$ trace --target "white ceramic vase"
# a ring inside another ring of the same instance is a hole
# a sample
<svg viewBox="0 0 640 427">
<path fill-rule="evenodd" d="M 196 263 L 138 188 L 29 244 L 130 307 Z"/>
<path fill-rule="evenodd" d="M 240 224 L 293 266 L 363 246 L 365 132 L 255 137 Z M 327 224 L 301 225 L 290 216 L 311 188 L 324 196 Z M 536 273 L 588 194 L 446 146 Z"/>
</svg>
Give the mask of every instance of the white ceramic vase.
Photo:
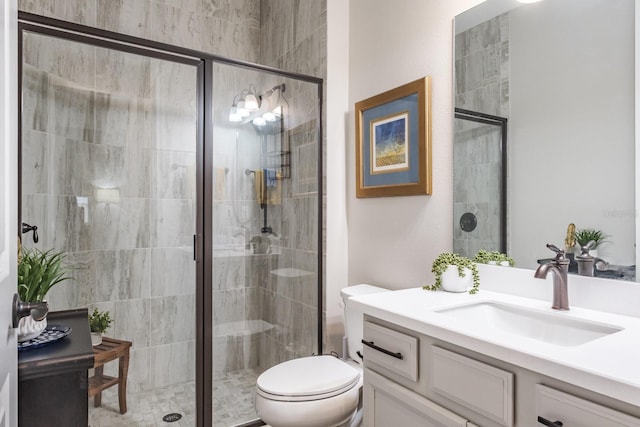
<svg viewBox="0 0 640 427">
<path fill-rule="evenodd" d="M 98 332 L 92 332 L 90 333 L 91 337 L 92 346 L 96 346 L 101 344 L 102 342 L 102 333 Z"/>
<path fill-rule="evenodd" d="M 465 292 L 471 288 L 473 283 L 473 278 L 472 271 L 468 268 L 464 268 L 464 277 L 460 277 L 458 273 L 458 267 L 450 264 L 441 276 L 441 287 L 444 291 L 453 292 Z"/>
<path fill-rule="evenodd" d="M 46 317 L 39 321 L 36 320 L 30 315 L 20 318 L 18 325 L 17 332 L 17 338 L 18 342 L 23 342 L 35 338 L 41 334 L 47 326 L 47 322 Z"/>
</svg>

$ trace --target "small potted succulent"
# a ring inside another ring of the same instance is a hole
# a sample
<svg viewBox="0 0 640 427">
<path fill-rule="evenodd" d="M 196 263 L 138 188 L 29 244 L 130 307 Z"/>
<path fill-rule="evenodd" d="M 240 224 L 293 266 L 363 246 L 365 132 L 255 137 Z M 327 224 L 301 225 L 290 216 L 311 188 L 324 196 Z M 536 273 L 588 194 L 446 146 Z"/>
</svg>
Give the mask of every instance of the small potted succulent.
<svg viewBox="0 0 640 427">
<path fill-rule="evenodd" d="M 96 307 L 89 317 L 89 324 L 91 333 L 91 337 L 92 345 L 95 346 L 101 344 L 102 340 L 102 335 L 110 326 L 113 320 L 111 319 L 109 311 L 100 312 Z"/>
<path fill-rule="evenodd" d="M 435 276 L 435 284 L 422 287 L 427 290 L 434 290 L 441 289 L 451 292 L 463 292 L 467 291 L 471 294 L 477 293 L 479 286 L 479 275 L 476 264 L 468 258 L 451 252 L 444 252 L 435 259 L 432 265 L 432 271 Z"/>
<path fill-rule="evenodd" d="M 497 265 L 506 266 L 514 266 L 515 262 L 513 258 L 509 257 L 507 254 L 497 251 L 493 251 L 479 250 L 475 255 L 472 262 L 483 264 Z"/>
<path fill-rule="evenodd" d="M 70 279 L 69 270 L 64 264 L 64 254 L 52 250 L 42 251 L 38 249 L 25 249 L 21 247 L 18 256 L 18 294 L 21 301 L 31 303 L 40 303 L 44 302 L 47 294 L 53 286 Z M 37 321 L 29 315 L 20 319 L 18 327 L 18 341 L 22 342 L 36 337 L 47 327 L 46 318 Z"/>
<path fill-rule="evenodd" d="M 597 249 L 600 244 L 606 242 L 609 235 L 605 234 L 602 230 L 598 230 L 593 228 L 585 228 L 581 229 L 576 229 L 574 235 L 577 242 L 581 248 L 587 245 L 590 241 L 594 241 L 595 245 L 590 249 L 592 255 L 597 257 Z"/>
</svg>

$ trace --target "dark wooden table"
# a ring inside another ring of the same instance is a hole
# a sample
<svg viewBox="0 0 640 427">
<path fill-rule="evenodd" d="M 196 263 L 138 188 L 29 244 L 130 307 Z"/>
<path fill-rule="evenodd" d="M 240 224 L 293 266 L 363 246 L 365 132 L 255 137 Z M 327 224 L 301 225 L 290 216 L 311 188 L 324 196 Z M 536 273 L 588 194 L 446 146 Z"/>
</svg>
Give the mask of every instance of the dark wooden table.
<svg viewBox="0 0 640 427">
<path fill-rule="evenodd" d="M 72 330 L 69 335 L 56 342 L 43 347 L 18 352 L 18 421 L 20 427 L 33 427 L 51 426 L 52 420 L 58 420 L 66 426 L 88 427 L 88 369 L 94 365 L 94 355 L 91 343 L 87 309 L 50 312 L 47 317 L 48 324 L 59 324 L 69 326 Z"/>
<path fill-rule="evenodd" d="M 129 358 L 129 350 L 132 344 L 131 342 L 107 337 L 103 337 L 101 345 L 93 346 L 95 375 L 89 378 L 89 397 L 94 397 L 94 407 L 99 407 L 101 404 L 101 399 L 102 391 L 117 384 L 118 386 L 118 392 L 120 413 L 124 415 L 127 411 L 126 396 L 126 385 L 128 372 Z M 120 360 L 119 361 L 118 377 L 112 377 L 103 374 L 103 365 L 116 359 Z"/>
</svg>

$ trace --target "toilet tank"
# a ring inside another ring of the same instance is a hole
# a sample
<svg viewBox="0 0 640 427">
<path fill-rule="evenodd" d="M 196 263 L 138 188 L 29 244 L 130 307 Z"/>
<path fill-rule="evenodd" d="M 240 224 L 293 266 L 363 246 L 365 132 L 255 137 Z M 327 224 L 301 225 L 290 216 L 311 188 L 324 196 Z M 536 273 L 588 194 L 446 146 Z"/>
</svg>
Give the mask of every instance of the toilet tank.
<svg viewBox="0 0 640 427">
<path fill-rule="evenodd" d="M 341 289 L 341 295 L 344 305 L 344 311 L 345 333 L 347 337 L 348 345 L 348 352 L 351 359 L 360 363 L 362 359 L 357 355 L 358 350 L 362 354 L 363 345 L 361 341 L 363 337 L 363 314 L 362 310 L 354 308 L 349 302 L 349 297 L 383 292 L 387 292 L 390 290 L 366 284 L 360 284 Z"/>
</svg>

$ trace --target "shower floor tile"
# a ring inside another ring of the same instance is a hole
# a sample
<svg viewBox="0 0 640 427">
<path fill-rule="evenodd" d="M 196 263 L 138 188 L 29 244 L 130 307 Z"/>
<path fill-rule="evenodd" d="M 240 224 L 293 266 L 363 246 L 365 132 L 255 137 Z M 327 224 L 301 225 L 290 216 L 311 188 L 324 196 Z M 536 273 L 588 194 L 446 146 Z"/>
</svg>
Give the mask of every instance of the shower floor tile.
<svg viewBox="0 0 640 427">
<path fill-rule="evenodd" d="M 195 381 L 183 383 L 138 393 L 128 393 L 127 400 L 128 412 L 122 416 L 119 412 L 117 387 L 113 387 L 103 392 L 102 405 L 98 408 L 93 408 L 93 398 L 89 402 L 89 426 L 94 427 L 129 427 L 133 426 L 148 427 L 158 426 L 175 427 L 190 427 L 196 425 L 195 414 Z M 249 369 L 227 373 L 214 379 L 214 390 L 213 415 L 215 427 L 232 427 L 257 419 L 257 415 L 254 408 L 254 393 L 256 380 L 259 372 Z M 166 415 L 173 412 L 182 414 L 181 420 L 174 422 L 166 422 L 161 419 Z"/>
</svg>

